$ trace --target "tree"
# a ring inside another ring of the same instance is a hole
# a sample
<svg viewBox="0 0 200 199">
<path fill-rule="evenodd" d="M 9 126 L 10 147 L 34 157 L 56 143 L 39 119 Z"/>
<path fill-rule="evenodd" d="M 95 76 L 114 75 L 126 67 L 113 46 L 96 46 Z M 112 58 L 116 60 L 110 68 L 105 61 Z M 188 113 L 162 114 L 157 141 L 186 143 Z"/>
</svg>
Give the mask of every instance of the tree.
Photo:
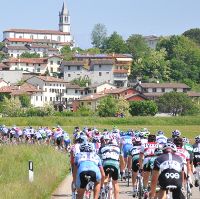
<svg viewBox="0 0 200 199">
<path fill-rule="evenodd" d="M 112 96 L 108 96 L 106 97 L 101 100 L 100 101 L 99 105 L 98 106 L 98 115 L 101 117 L 114 117 L 117 112 L 117 100 Z"/>
<path fill-rule="evenodd" d="M 84 52 L 84 53 L 93 54 L 100 54 L 100 49 L 98 48 L 88 48 L 90 49 L 86 49 Z"/>
<path fill-rule="evenodd" d="M 183 35 L 187 37 L 192 40 L 200 46 L 200 28 L 193 28 L 195 29 L 191 29 L 184 32 Z"/>
<path fill-rule="evenodd" d="M 155 102 L 153 101 L 133 101 L 131 102 L 130 103 L 130 114 L 133 116 L 149 116 L 149 115 L 153 116 L 158 112 L 158 108 Z"/>
<path fill-rule="evenodd" d="M 128 51 L 131 55 L 132 54 L 134 60 L 136 60 L 142 57 L 144 57 L 144 56 L 149 50 L 149 48 L 147 44 L 142 36 L 143 35 L 134 34 L 132 35 L 127 39 L 126 44 L 127 42 Z"/>
<path fill-rule="evenodd" d="M 5 46 L 5 43 L 4 42 L 0 42 L 0 51 L 1 49 L 1 48 Z"/>
<path fill-rule="evenodd" d="M 102 48 L 103 45 L 107 36 L 107 30 L 105 26 L 105 25 L 99 23 L 95 25 L 92 31 L 91 35 L 92 45 L 96 48 L 100 48 L 98 49 Z"/>
<path fill-rule="evenodd" d="M 40 54 L 36 53 L 33 53 L 25 52 L 21 54 L 20 57 L 21 58 L 40 58 Z"/>
<path fill-rule="evenodd" d="M 159 111 L 161 112 L 170 113 L 174 116 L 178 115 L 176 114 L 185 115 L 189 110 L 194 109 L 194 105 L 191 99 L 185 93 L 175 92 L 174 92 L 165 93 L 165 94 L 159 98 L 157 102 Z"/>
<path fill-rule="evenodd" d="M 121 96 L 117 101 L 117 112 L 121 114 L 122 113 L 124 115 L 128 116 L 129 114 L 129 102 L 123 98 Z"/>
<path fill-rule="evenodd" d="M 117 32 L 113 32 L 113 34 L 105 40 L 103 48 L 104 51 L 105 49 L 105 52 L 110 53 L 127 53 L 128 49 L 127 45 L 126 44 L 121 35 L 120 36 Z"/>
<path fill-rule="evenodd" d="M 80 77 L 72 80 L 71 82 L 74 84 L 79 85 L 81 87 L 85 87 L 90 85 L 91 83 L 91 79 L 88 78 L 90 77 L 85 76 L 84 77 Z"/>
<path fill-rule="evenodd" d="M 23 94 L 19 96 L 19 99 L 21 103 L 21 105 L 24 109 L 25 106 L 26 108 L 31 106 L 31 101 L 30 96 L 27 95 L 27 94 Z"/>
<path fill-rule="evenodd" d="M 62 47 L 60 51 L 61 55 L 62 55 L 64 60 L 67 61 L 68 61 L 72 60 L 73 54 L 72 50 L 71 50 L 70 46 L 66 45 L 67 46 Z"/>
</svg>

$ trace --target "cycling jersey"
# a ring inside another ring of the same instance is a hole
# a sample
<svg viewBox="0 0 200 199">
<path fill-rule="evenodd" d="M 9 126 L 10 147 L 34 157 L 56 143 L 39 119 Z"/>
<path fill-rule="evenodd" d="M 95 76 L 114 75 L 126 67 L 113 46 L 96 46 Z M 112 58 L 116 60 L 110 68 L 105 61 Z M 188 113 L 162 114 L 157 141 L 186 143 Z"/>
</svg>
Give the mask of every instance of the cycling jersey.
<svg viewBox="0 0 200 199">
<path fill-rule="evenodd" d="M 190 156 L 187 150 L 183 148 L 179 147 L 177 147 L 177 150 L 175 154 L 179 155 L 183 160 L 185 164 L 187 160 L 188 162 L 190 160 Z"/>
<path fill-rule="evenodd" d="M 132 146 L 132 137 L 127 135 L 126 135 L 122 137 L 121 138 L 121 142 L 123 154 L 124 158 L 127 158 L 128 154 L 128 152 Z"/>
<path fill-rule="evenodd" d="M 193 159 L 193 146 L 191 144 L 187 143 L 182 147 L 187 150 L 190 156 L 190 163 L 192 163 Z"/>
<path fill-rule="evenodd" d="M 132 169 L 135 173 L 136 172 L 139 170 L 139 156 L 141 148 L 141 146 L 133 146 L 129 151 L 128 155 L 132 157 Z"/>
<path fill-rule="evenodd" d="M 195 167 L 199 164 L 200 164 L 200 143 L 195 143 L 193 146 L 194 157 L 193 162 L 193 163 Z"/>
<path fill-rule="evenodd" d="M 99 182 L 101 178 L 101 175 L 99 167 L 103 166 L 102 165 L 101 161 L 99 157 L 96 153 L 92 152 L 79 152 L 75 157 L 75 164 L 78 168 L 76 178 L 76 184 L 77 188 L 80 188 L 81 186 L 81 182 L 84 180 L 80 179 L 84 177 L 83 174 L 86 172 L 92 172 L 94 174 L 95 172 L 95 181 L 97 181 Z"/>
<path fill-rule="evenodd" d="M 183 164 L 183 159 L 176 154 L 168 153 L 167 154 L 163 154 L 161 155 L 157 158 L 156 159 L 154 163 L 154 170 L 158 170 L 160 173 L 158 180 L 159 184 L 159 185 L 162 189 L 166 189 L 166 187 L 170 185 L 177 186 L 177 190 L 178 188 L 180 190 L 182 186 L 182 174 L 183 168 L 184 162 Z"/>
<path fill-rule="evenodd" d="M 77 154 L 80 153 L 80 147 L 79 149 L 80 145 L 81 144 L 77 143 L 71 146 L 70 155 L 70 161 L 72 166 L 74 163 L 74 159 Z"/>
</svg>

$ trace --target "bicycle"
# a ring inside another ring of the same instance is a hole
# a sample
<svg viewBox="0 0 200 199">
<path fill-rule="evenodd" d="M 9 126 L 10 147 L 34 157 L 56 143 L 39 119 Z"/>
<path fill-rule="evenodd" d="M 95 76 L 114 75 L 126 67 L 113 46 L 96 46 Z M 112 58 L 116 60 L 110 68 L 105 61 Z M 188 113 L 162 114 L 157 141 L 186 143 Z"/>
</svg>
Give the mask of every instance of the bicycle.
<svg viewBox="0 0 200 199">
<path fill-rule="evenodd" d="M 173 198 L 172 194 L 173 190 L 177 188 L 177 186 L 171 185 L 170 185 L 166 187 L 167 191 L 167 199 L 173 199 Z"/>
<path fill-rule="evenodd" d="M 190 198 L 192 195 L 191 186 L 190 185 L 189 176 L 187 176 L 186 179 L 186 199 L 190 199 Z"/>
<path fill-rule="evenodd" d="M 200 183 L 199 185 L 200 181 L 200 163 L 199 163 L 196 168 L 195 175 L 196 175 L 195 180 L 197 180 L 198 184 L 199 192 L 200 190 Z"/>
<path fill-rule="evenodd" d="M 114 171 L 114 169 L 112 168 L 108 168 L 107 167 L 106 172 L 110 172 L 108 173 L 108 177 L 106 183 L 104 187 L 101 191 L 100 195 L 100 199 L 113 199 L 113 191 L 112 182 L 112 178 L 109 177 L 112 176 L 112 175 Z"/>
<path fill-rule="evenodd" d="M 87 181 L 86 189 L 85 194 L 85 199 L 90 199 L 92 194 L 92 190 L 94 189 L 94 182 L 91 181 L 91 176 L 87 175 L 85 175 L 85 178 Z"/>
<path fill-rule="evenodd" d="M 143 197 L 143 178 L 140 171 L 139 170 L 136 180 L 136 190 L 138 199 L 142 199 Z M 134 198 L 134 195 L 133 196 Z"/>
</svg>

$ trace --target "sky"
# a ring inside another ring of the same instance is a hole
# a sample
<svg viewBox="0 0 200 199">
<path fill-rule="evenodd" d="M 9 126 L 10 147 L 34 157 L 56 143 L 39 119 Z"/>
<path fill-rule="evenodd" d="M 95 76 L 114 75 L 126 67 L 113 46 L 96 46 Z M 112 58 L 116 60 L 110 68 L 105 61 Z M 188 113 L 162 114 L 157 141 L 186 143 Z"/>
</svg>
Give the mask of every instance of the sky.
<svg viewBox="0 0 200 199">
<path fill-rule="evenodd" d="M 200 28 L 200 0 L 65 0 L 71 17 L 71 30 L 77 46 L 84 49 L 92 47 L 91 42 L 91 33 L 95 24 L 100 23 L 106 25 L 108 37 L 115 31 L 126 39 L 133 34 L 140 34 L 144 36 L 153 35 L 159 36 L 176 35 L 182 34 L 183 32 L 192 28 Z M 12 28 L 21 28 L 58 30 L 58 14 L 61 9 L 64 0 L 0 0 L 1 9 L 0 16 L 0 31 L 1 35 L 0 38 L 2 41 L 3 35 L 3 31 Z"/>
</svg>

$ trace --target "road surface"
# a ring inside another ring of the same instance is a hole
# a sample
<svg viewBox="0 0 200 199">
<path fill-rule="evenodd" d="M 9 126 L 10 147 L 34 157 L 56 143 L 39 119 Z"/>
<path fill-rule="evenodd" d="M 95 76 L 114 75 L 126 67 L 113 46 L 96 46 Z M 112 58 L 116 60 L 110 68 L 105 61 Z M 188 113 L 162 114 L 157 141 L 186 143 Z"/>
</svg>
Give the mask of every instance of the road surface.
<svg viewBox="0 0 200 199">
<path fill-rule="evenodd" d="M 71 184 L 72 178 L 71 176 L 67 176 L 65 179 L 59 186 L 52 195 L 51 199 L 71 199 Z M 127 182 L 124 181 L 124 182 L 119 181 L 120 187 L 120 199 L 133 199 L 132 194 L 132 189 L 131 185 L 130 187 L 127 186 Z M 200 199 L 200 193 L 197 188 L 194 187 L 192 191 L 192 195 L 191 199 Z"/>
</svg>

